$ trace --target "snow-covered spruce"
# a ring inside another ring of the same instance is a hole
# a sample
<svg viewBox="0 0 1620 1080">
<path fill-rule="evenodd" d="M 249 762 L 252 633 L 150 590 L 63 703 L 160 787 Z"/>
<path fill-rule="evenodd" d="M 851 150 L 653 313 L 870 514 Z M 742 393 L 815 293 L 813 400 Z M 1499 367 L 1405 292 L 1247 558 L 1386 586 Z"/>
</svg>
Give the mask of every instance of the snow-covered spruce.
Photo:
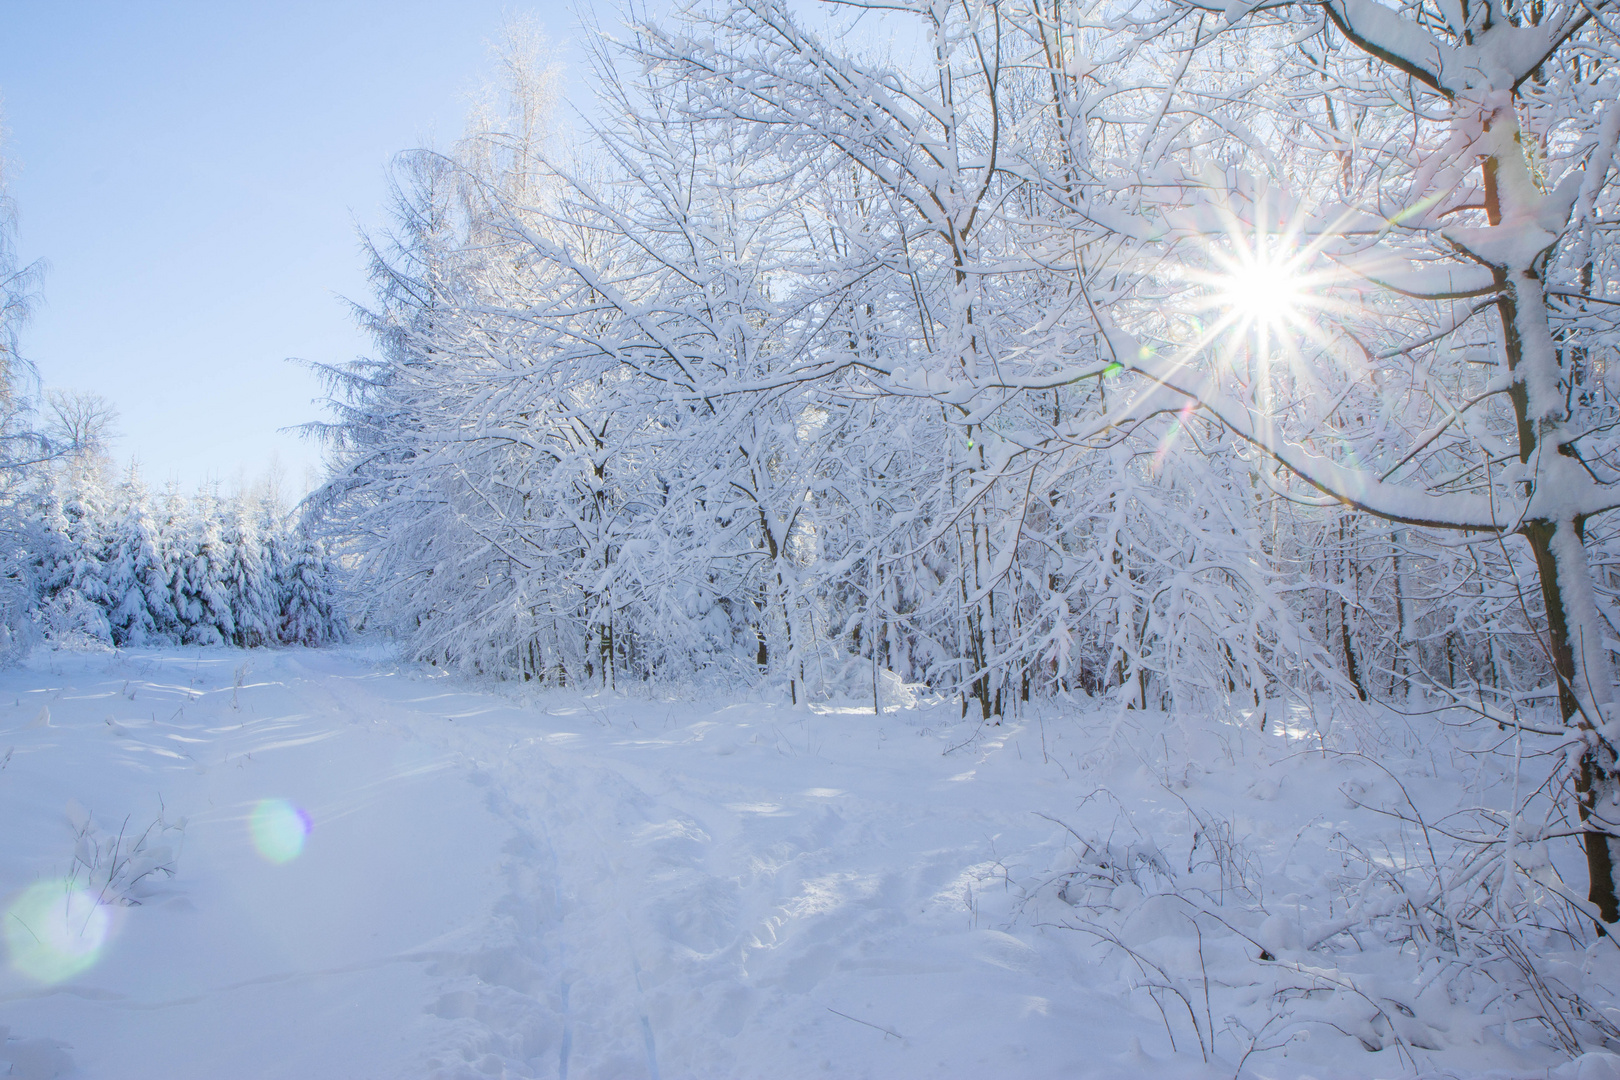
<svg viewBox="0 0 1620 1080">
<path fill-rule="evenodd" d="M 281 643 L 316 645 L 342 640 L 347 628 L 337 596 L 339 571 L 320 543 L 271 497 L 222 499 L 207 491 L 187 501 L 171 489 L 155 500 L 133 468 L 118 485 L 105 482 L 105 463 L 81 458 L 44 475 L 32 500 L 35 510 L 27 524 L 36 556 L 22 570 L 34 583 L 31 600 L 34 627 L 50 642 L 127 647 L 174 644 L 261 646 Z"/>
</svg>

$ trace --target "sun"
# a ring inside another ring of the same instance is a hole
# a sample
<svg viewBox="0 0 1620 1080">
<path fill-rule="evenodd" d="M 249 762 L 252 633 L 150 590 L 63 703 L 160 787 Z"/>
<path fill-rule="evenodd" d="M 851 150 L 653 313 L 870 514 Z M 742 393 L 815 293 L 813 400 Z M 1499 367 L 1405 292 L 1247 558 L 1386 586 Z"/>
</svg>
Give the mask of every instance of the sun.
<svg viewBox="0 0 1620 1080">
<path fill-rule="evenodd" d="M 1344 275 L 1325 251 L 1339 226 L 1309 227 L 1304 210 L 1294 204 L 1278 207 L 1263 195 L 1252 200 L 1244 217 L 1231 208 L 1221 211 L 1218 223 L 1189 245 L 1188 260 L 1172 271 L 1188 289 L 1174 318 L 1187 357 L 1206 348 L 1258 377 L 1260 370 L 1298 364 L 1332 350 L 1338 314 L 1346 308 L 1340 287 Z"/>
<path fill-rule="evenodd" d="M 1235 207 L 1222 211 L 1220 227 L 1209 230 L 1201 242 L 1202 258 L 1185 267 L 1186 280 L 1197 289 L 1192 303 L 1200 310 L 1200 322 L 1211 339 L 1248 340 L 1267 349 L 1300 345 L 1321 338 L 1321 321 L 1333 306 L 1333 274 L 1323 264 L 1322 241 L 1326 234 L 1307 229 L 1304 212 L 1299 206 L 1274 206 L 1272 197 L 1261 195 L 1248 207 L 1249 213 L 1241 216 Z"/>
<path fill-rule="evenodd" d="M 1238 322 L 1273 330 L 1300 320 L 1306 301 L 1303 268 L 1292 264 L 1290 260 L 1262 257 L 1235 259 L 1216 280 L 1216 303 Z"/>
</svg>

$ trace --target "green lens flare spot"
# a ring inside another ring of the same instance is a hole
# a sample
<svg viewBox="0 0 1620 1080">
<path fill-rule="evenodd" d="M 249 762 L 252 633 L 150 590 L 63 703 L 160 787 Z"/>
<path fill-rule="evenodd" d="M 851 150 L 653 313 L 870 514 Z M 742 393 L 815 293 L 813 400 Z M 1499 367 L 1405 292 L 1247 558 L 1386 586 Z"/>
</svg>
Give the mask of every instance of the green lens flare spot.
<svg viewBox="0 0 1620 1080">
<path fill-rule="evenodd" d="M 1103 377 L 1110 377 L 1115 375 L 1119 372 L 1123 370 L 1123 365 L 1116 361 L 1107 366 L 1103 372 Z"/>
<path fill-rule="evenodd" d="M 254 844 L 260 854 L 269 861 L 280 865 L 300 856 L 312 827 L 311 820 L 305 811 L 284 799 L 267 799 L 259 802 L 252 812 L 250 823 Z"/>
<path fill-rule="evenodd" d="M 112 913 L 95 895 L 61 879 L 37 882 L 19 895 L 6 910 L 4 933 L 10 964 L 18 973 L 44 984 L 58 984 L 92 967 L 98 959 L 111 927 Z"/>
</svg>

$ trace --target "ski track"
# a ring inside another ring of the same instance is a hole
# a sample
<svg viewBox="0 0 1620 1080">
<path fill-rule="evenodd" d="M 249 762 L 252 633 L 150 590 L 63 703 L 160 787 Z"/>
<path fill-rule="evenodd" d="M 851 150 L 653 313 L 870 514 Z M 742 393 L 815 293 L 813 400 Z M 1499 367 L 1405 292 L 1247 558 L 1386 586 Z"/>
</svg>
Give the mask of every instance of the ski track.
<svg viewBox="0 0 1620 1080">
<path fill-rule="evenodd" d="M 296 771 L 348 746 L 387 747 L 389 768 L 321 793 L 310 848 L 401 790 L 450 807 L 471 789 L 484 814 L 467 846 L 487 845 L 495 865 L 470 900 L 472 915 L 383 953 L 275 970 L 263 956 L 196 992 L 166 993 L 170 980 L 125 972 L 121 990 L 99 989 L 97 968 L 53 990 L 0 987 L 12 1033 L 71 1042 L 81 1076 L 360 1076 L 364 1076 L 629 1078 L 1019 1076 L 1111 1075 L 1144 1025 L 1140 1014 L 1085 986 L 1087 973 L 1072 950 L 1042 945 L 1038 911 L 1008 929 L 1013 877 L 1047 865 L 1067 838 L 1037 813 L 1073 809 L 1073 792 L 1056 768 L 1017 771 L 1018 795 L 976 778 L 995 748 L 942 753 L 949 744 L 923 711 L 882 717 L 759 704 L 712 707 L 610 695 L 540 694 L 531 705 L 349 652 L 221 652 L 49 658 L 44 667 L 1 675 L 0 745 L 19 744 L 10 778 L 51 740 L 26 745 L 26 722 L 48 698 L 55 729 L 119 714 L 127 732 L 101 745 L 157 778 L 250 776 L 280 760 Z M 364 1021 L 323 1036 L 345 1051 L 287 1066 L 226 1047 L 144 1071 L 120 1069 L 86 1032 L 106 1017 L 206 1011 L 218 1024 L 240 1025 L 254 998 L 283 984 L 322 986 L 340 1001 L 345 978 L 418 998 L 419 1016 L 397 1032 L 366 1030 Z M 177 888 L 205 852 L 182 853 Z M 197 818 L 224 823 L 242 812 L 215 807 Z M 421 850 L 427 868 L 451 852 Z"/>
</svg>

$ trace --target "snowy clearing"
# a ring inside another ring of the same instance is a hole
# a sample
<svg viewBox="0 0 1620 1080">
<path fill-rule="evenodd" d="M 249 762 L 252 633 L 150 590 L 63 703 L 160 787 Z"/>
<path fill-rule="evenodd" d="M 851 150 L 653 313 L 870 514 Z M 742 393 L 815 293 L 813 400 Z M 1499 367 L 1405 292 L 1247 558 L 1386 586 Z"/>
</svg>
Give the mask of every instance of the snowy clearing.
<svg viewBox="0 0 1620 1080">
<path fill-rule="evenodd" d="M 0 976 L 1 1061 L 22 1077 L 144 1078 L 1009 1076 L 1028 1077 L 1230 1076 L 1243 1053 L 1232 1019 L 1255 1031 L 1282 973 L 1327 968 L 1329 957 L 1302 953 L 1313 886 L 1344 862 L 1327 838 L 1353 823 L 1360 837 L 1390 835 L 1388 819 L 1350 804 L 1336 788 L 1347 775 L 1374 801 L 1379 773 L 1300 754 L 1305 744 L 1231 730 L 1244 754 L 1183 761 L 1176 778 L 1099 746 L 1107 726 L 1052 720 L 976 730 L 948 706 L 891 712 L 746 703 L 679 703 L 549 692 L 526 704 L 355 649 L 47 654 L 0 676 L 0 873 L 11 962 Z M 1390 1077 L 1423 1070 L 1435 1075 L 1606 1077 L 1620 1060 L 1592 1055 L 1560 1069 L 1549 1049 L 1401 986 L 1402 971 L 1371 951 L 1366 972 L 1345 964 L 1336 977 L 1376 980 L 1403 1011 L 1368 1009 L 1359 1032 L 1341 995 L 1303 994 L 1317 1018 L 1288 1010 L 1241 1068 L 1246 1076 Z M 1195 939 L 1167 895 L 1124 883 L 1107 900 L 1119 919 L 1098 922 L 1075 892 L 1080 836 L 1098 836 L 1195 883 L 1202 862 L 1187 844 L 1193 807 L 1249 864 L 1264 901 L 1231 906 L 1233 924 L 1280 955 L 1268 964 L 1240 937 Z M 1191 954 L 1237 996 L 1195 1003 L 1201 1032 L 1149 990 L 1143 968 L 1070 927 L 1086 920 L 1168 967 Z M 1381 1013 L 1403 1016 L 1405 1042 L 1378 1033 Z M 1198 1048 L 1215 1031 L 1209 1065 Z"/>
</svg>

